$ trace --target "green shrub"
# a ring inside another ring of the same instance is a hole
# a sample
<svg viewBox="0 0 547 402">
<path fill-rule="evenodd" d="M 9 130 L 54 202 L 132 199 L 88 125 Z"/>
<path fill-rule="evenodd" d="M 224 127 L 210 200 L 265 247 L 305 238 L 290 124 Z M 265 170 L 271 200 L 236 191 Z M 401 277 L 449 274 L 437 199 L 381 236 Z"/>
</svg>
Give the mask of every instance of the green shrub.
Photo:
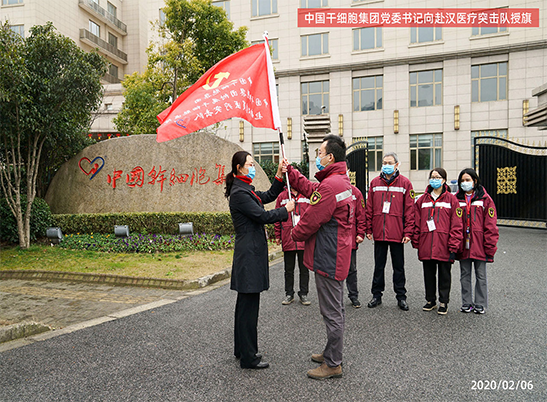
<svg viewBox="0 0 547 402">
<path fill-rule="evenodd" d="M 86 234 L 95 233 L 108 234 L 113 233 L 115 225 L 128 225 L 130 233 L 153 234 L 178 234 L 178 223 L 193 222 L 194 233 L 203 233 L 223 235 L 232 235 L 234 231 L 230 214 L 226 212 L 211 213 L 207 212 L 165 212 L 163 213 L 119 213 L 97 214 L 64 214 L 54 215 L 55 225 L 60 227 L 63 233 L 70 234 Z"/>
<path fill-rule="evenodd" d="M 53 225 L 53 218 L 48 204 L 43 199 L 36 197 L 33 203 L 31 211 L 30 228 L 30 233 L 31 241 L 35 241 L 38 237 L 45 237 L 47 228 Z M 0 239 L 15 243 L 19 242 L 19 238 L 16 219 L 15 218 L 9 207 L 6 199 L 0 199 Z M 26 195 L 21 195 L 21 207 L 24 213 L 27 206 L 27 200 Z"/>
<path fill-rule="evenodd" d="M 60 227 L 64 234 L 89 234 L 93 233 L 106 234 L 113 234 L 115 225 L 128 225 L 130 233 L 151 234 L 165 234 L 178 235 L 178 223 L 192 222 L 195 234 L 231 235 L 235 234 L 230 213 L 226 212 L 165 212 L 163 213 L 120 213 L 98 214 L 61 214 L 53 215 L 54 225 Z M 266 225 L 269 237 L 274 238 L 274 225 Z"/>
<path fill-rule="evenodd" d="M 126 238 L 117 238 L 112 234 L 106 234 L 75 235 L 72 234 L 65 236 L 64 241 L 60 243 L 59 247 L 74 250 L 82 250 L 119 253 L 157 253 L 191 251 L 208 251 L 233 249 L 234 245 L 234 236 L 206 235 L 207 234 L 200 235 L 196 234 L 188 237 L 168 235 L 152 235 L 132 234 Z"/>
<path fill-rule="evenodd" d="M 278 164 L 276 164 L 269 160 L 264 160 L 259 163 L 262 168 L 268 177 L 268 178 L 271 183 L 274 179 L 277 172 L 278 166 Z"/>
</svg>

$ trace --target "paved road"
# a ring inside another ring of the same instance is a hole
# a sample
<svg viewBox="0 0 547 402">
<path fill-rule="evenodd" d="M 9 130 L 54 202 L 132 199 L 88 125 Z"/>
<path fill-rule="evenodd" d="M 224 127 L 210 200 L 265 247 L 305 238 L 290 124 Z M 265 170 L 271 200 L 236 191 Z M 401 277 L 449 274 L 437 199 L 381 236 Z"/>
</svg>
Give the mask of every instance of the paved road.
<svg viewBox="0 0 547 402">
<path fill-rule="evenodd" d="M 501 228 L 501 238 L 495 264 L 489 267 L 490 309 L 482 316 L 458 313 L 460 298 L 458 266 L 453 269 L 452 301 L 447 317 L 420 310 L 424 300 L 422 270 L 413 250 L 406 247 L 409 312 L 399 311 L 392 290 L 385 292 L 383 305 L 375 309 L 347 307 L 343 378 L 324 381 L 309 380 L 304 373 L 316 365 L 310 361 L 310 354 L 320 352 L 325 342 L 325 329 L 320 317 L 314 287 L 310 295 L 313 303 L 309 308 L 296 303 L 282 307 L 283 287 L 283 272 L 281 263 L 271 266 L 271 290 L 262 294 L 259 330 L 259 347 L 272 367 L 263 371 L 241 370 L 232 355 L 233 317 L 236 294 L 224 286 L 146 311 L 0 353 L 0 401 L 308 401 L 312 400 L 379 401 L 546 401 L 547 395 L 547 312 L 545 308 L 547 232 L 533 229 Z M 358 252 L 359 279 L 363 302 L 368 301 L 372 269 L 372 245 L 368 242 Z M 477 390 L 486 386 L 488 380 L 507 388 L 530 386 L 534 389 Z"/>
</svg>

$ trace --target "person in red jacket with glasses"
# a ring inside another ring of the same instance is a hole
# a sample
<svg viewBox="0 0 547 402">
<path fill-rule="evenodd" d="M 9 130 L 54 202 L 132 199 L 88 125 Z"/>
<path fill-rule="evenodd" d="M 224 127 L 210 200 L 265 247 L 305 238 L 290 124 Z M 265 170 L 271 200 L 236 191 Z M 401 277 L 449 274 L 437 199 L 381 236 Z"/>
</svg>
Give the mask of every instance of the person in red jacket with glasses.
<svg viewBox="0 0 547 402">
<path fill-rule="evenodd" d="M 346 172 L 346 145 L 338 135 L 328 135 L 323 138 L 316 160 L 318 171 L 315 176 L 319 182 L 314 184 L 290 166 L 287 167 L 291 186 L 310 199 L 310 206 L 291 233 L 293 241 L 305 241 L 304 262 L 307 268 L 314 271 L 320 312 L 326 325 L 327 335 L 327 343 L 322 353 L 312 354 L 311 360 L 322 365 L 307 372 L 308 378 L 323 379 L 342 376 L 343 339 L 345 322 L 345 309 L 343 300 L 344 282 L 349 272 L 353 239 L 354 213 L 354 202 L 352 198 L 352 188 Z"/>
<path fill-rule="evenodd" d="M 499 231 L 497 225 L 497 215 L 496 208 L 492 199 L 481 184 L 478 176 L 474 169 L 468 168 L 461 171 L 458 178 L 458 186 L 459 190 L 456 196 L 463 211 L 461 218 L 463 225 L 463 240 L 457 258 L 460 262 L 461 274 L 460 278 L 462 299 L 461 312 L 468 313 L 473 311 L 477 314 L 484 314 L 487 307 L 487 286 L 486 263 L 494 262 L 494 256 L 497 250 L 497 243 L 499 239 Z M 475 295 L 473 299 L 472 280 L 472 265 L 474 265 L 475 277 Z"/>
<path fill-rule="evenodd" d="M 460 247 L 462 234 L 461 209 L 458 201 L 446 184 L 447 174 L 443 168 L 434 168 L 429 175 L 429 184 L 424 194 L 418 198 L 415 204 L 415 225 L 412 240 L 413 247 L 418 249 L 418 258 L 423 264 L 426 302 L 423 308 L 424 311 L 430 311 L 436 308 L 437 271 L 438 273 L 438 283 L 439 303 L 438 314 L 445 315 L 447 311 L 451 286 L 451 269 L 456 257 L 456 253 Z"/>
<path fill-rule="evenodd" d="M 374 253 L 375 265 L 371 291 L 373 296 L 368 304 L 368 308 L 374 308 L 382 304 L 382 295 L 385 288 L 385 270 L 388 248 L 390 249 L 393 269 L 393 285 L 397 300 L 398 307 L 404 311 L 410 310 L 406 301 L 406 290 L 405 286 L 406 280 L 404 268 L 404 244 L 410 242 L 414 226 L 414 202 L 415 194 L 410 180 L 400 174 L 399 169 L 400 164 L 397 154 L 393 152 L 389 152 L 384 155 L 381 175 L 375 178 L 370 183 L 366 205 L 366 235 L 369 240 L 374 240 Z"/>
<path fill-rule="evenodd" d="M 283 305 L 290 305 L 294 300 L 294 272 L 297 258 L 298 258 L 299 276 L 299 290 L 298 294 L 301 304 L 307 306 L 311 304 L 307 296 L 309 291 L 309 271 L 304 264 L 304 242 L 300 242 L 294 241 L 291 237 L 291 233 L 293 228 L 299 221 L 302 216 L 309 206 L 310 200 L 299 193 L 293 188 L 291 188 L 292 198 L 295 204 L 295 209 L 289 216 L 287 221 L 278 222 L 274 223 L 276 243 L 282 245 L 284 259 L 285 297 L 282 302 Z M 285 190 L 278 196 L 275 209 L 285 206 L 289 201 L 288 191 L 286 187 Z"/>
</svg>

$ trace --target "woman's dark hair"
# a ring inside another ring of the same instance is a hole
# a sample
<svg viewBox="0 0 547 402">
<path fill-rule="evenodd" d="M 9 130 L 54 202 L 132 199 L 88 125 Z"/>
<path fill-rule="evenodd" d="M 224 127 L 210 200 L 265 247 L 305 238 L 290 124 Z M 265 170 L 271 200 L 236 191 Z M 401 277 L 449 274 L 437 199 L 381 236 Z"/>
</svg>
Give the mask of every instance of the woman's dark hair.
<svg viewBox="0 0 547 402">
<path fill-rule="evenodd" d="M 433 172 L 437 172 L 445 181 L 446 183 L 447 179 L 447 174 L 445 170 L 442 168 L 439 167 L 432 169 L 429 174 L 429 178 L 431 179 L 432 175 Z"/>
<path fill-rule="evenodd" d="M 471 168 L 465 168 L 467 169 L 463 169 L 459 174 L 458 179 L 457 185 L 458 183 L 458 192 L 457 197 L 460 198 L 464 199 L 464 195 L 465 193 L 461 188 L 461 184 L 463 175 L 468 174 L 473 179 L 474 183 L 474 187 L 475 191 L 478 191 L 481 187 L 481 185 L 479 177 L 475 170 Z"/>
<path fill-rule="evenodd" d="M 344 142 L 340 137 L 336 135 L 331 134 L 323 137 L 323 142 L 327 141 L 325 148 L 327 154 L 332 154 L 336 162 L 346 161 L 346 146 Z"/>
<path fill-rule="evenodd" d="M 230 196 L 231 190 L 235 177 L 238 173 L 237 166 L 243 167 L 246 162 L 247 156 L 252 155 L 246 151 L 238 151 L 233 155 L 232 160 L 232 170 L 226 175 L 225 179 L 226 183 L 225 192 L 225 197 L 227 198 Z"/>
</svg>

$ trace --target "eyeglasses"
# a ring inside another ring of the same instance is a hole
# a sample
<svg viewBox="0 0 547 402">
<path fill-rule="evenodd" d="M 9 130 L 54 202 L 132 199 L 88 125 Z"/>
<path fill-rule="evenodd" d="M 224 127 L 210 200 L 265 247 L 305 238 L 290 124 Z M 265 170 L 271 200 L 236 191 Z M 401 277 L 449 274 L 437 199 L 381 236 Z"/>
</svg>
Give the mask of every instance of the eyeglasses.
<svg viewBox="0 0 547 402">
<path fill-rule="evenodd" d="M 433 176 L 433 175 L 429 178 L 434 179 L 441 179 L 442 181 L 443 177 L 439 176 Z"/>
</svg>

